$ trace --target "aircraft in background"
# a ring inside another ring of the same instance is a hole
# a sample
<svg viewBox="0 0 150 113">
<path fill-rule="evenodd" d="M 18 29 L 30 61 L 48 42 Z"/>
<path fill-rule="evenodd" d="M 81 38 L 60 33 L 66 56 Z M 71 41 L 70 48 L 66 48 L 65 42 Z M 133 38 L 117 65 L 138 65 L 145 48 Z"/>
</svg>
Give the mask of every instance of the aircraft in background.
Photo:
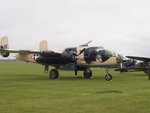
<svg viewBox="0 0 150 113">
<path fill-rule="evenodd" d="M 16 55 L 16 59 L 28 62 L 36 63 L 44 65 L 45 69 L 45 73 L 48 73 L 49 69 L 48 68 L 49 66 L 53 66 L 55 68 L 51 70 L 50 71 L 49 73 L 50 79 L 55 79 L 59 77 L 59 72 L 58 70 L 60 66 L 63 66 L 69 64 L 74 64 L 74 67 L 75 75 L 77 75 L 77 71 L 81 70 L 83 71 L 83 75 L 85 78 L 89 78 L 92 77 L 92 70 L 89 68 L 94 67 L 101 67 L 106 68 L 106 74 L 105 79 L 108 81 L 112 79 L 112 75 L 109 73 L 108 68 L 108 67 L 113 66 L 117 66 L 121 63 L 123 58 L 120 54 L 116 54 L 116 53 L 109 50 L 107 50 L 102 47 L 88 47 L 88 45 L 91 41 L 78 47 L 74 47 L 59 49 L 48 50 L 48 45 L 46 40 L 42 40 L 40 43 L 40 50 L 21 50 L 9 49 L 8 38 L 6 37 L 2 37 L 0 40 L 1 40 L 0 47 L 0 52 L 3 57 L 8 57 L 10 53 L 19 53 Z"/>
<path fill-rule="evenodd" d="M 129 59 L 123 59 L 122 64 L 121 62 L 119 69 L 118 67 L 114 67 L 116 68 L 115 71 L 126 72 L 133 72 L 134 70 L 134 69 L 130 67 L 136 66 L 135 65 L 137 62 L 137 60 Z"/>
<path fill-rule="evenodd" d="M 133 56 L 125 56 L 128 58 L 132 59 L 133 61 L 137 60 L 141 61 L 141 62 L 134 64 L 136 65 L 130 66 L 130 69 L 134 69 L 134 71 L 142 71 L 148 75 L 148 79 L 150 80 L 150 58 L 145 57 Z"/>
</svg>

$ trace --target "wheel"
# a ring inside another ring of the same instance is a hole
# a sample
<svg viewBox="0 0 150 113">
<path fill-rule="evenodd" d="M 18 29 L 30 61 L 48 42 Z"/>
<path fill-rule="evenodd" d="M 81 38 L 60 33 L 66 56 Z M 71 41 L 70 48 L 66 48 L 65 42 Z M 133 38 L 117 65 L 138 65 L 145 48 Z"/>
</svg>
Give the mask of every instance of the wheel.
<svg viewBox="0 0 150 113">
<path fill-rule="evenodd" d="M 108 81 L 112 80 L 112 75 L 108 73 L 105 77 L 106 80 Z"/>
<path fill-rule="evenodd" d="M 92 71 L 90 69 L 86 69 L 83 74 L 84 76 L 84 78 L 88 78 L 92 77 Z"/>
<path fill-rule="evenodd" d="M 52 69 L 49 74 L 50 79 L 55 79 L 59 77 L 59 73 L 56 69 Z"/>
</svg>

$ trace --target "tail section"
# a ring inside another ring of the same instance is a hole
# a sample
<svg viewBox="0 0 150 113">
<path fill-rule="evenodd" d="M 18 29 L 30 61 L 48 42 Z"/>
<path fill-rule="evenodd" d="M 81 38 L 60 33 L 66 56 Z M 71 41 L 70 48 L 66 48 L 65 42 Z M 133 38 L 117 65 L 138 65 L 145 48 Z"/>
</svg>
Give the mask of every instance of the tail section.
<svg viewBox="0 0 150 113">
<path fill-rule="evenodd" d="M 0 45 L 2 49 L 8 49 L 9 47 L 8 40 L 9 39 L 5 36 L 1 38 L 0 41 Z"/>
<path fill-rule="evenodd" d="M 39 47 L 40 51 L 47 51 L 48 49 L 48 44 L 47 40 L 44 40 L 40 41 Z"/>
<path fill-rule="evenodd" d="M 5 35 L 4 37 L 0 38 L 0 48 L 1 50 L 5 49 L 9 49 L 9 46 L 8 39 Z M 9 56 L 9 52 L 0 52 L 0 54 L 4 57 L 8 57 Z"/>
</svg>

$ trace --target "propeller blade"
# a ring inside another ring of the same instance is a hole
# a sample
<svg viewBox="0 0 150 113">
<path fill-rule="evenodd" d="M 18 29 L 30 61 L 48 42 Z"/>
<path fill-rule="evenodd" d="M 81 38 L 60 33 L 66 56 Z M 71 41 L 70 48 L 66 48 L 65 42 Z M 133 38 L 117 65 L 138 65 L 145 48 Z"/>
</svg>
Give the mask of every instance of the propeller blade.
<svg viewBox="0 0 150 113">
<path fill-rule="evenodd" d="M 86 43 L 86 45 L 90 44 L 92 41 L 91 39 L 90 41 Z"/>
<path fill-rule="evenodd" d="M 80 56 L 85 50 L 85 47 L 84 49 L 80 51 L 80 53 L 76 56 Z"/>
<path fill-rule="evenodd" d="M 72 57 L 73 57 L 73 53 L 72 55 L 71 52 L 69 50 L 65 49 L 66 52 Z"/>
<path fill-rule="evenodd" d="M 78 56 L 79 56 L 85 51 L 85 47 L 83 50 L 82 49 L 78 55 L 74 53 L 71 53 L 69 50 L 65 49 L 65 50 L 71 57 L 75 59 L 75 63 L 78 58 Z"/>
<path fill-rule="evenodd" d="M 78 56 L 79 56 L 85 51 L 85 47 L 83 50 L 82 49 L 78 55 L 76 54 L 78 53 L 72 52 L 71 52 L 67 49 L 64 50 L 70 55 L 70 58 L 71 56 L 74 60 L 75 64 L 74 70 L 76 77 L 77 75 L 78 70 L 77 67 L 77 62 Z"/>
<path fill-rule="evenodd" d="M 92 40 L 82 45 L 80 45 L 80 47 L 84 46 L 88 46 L 92 41 Z"/>
</svg>

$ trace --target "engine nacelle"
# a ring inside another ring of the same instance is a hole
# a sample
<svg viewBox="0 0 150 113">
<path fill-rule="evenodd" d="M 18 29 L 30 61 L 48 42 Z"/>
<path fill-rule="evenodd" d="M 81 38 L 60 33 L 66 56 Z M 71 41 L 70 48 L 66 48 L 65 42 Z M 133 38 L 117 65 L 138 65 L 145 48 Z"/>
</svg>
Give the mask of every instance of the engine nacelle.
<svg viewBox="0 0 150 113">
<path fill-rule="evenodd" d="M 8 57 L 10 53 L 8 52 L 0 52 L 0 54 L 4 57 Z M 0 46 L 0 49 L 4 49 L 4 47 L 2 46 Z"/>
<path fill-rule="evenodd" d="M 6 53 L 1 52 L 1 55 L 6 58 L 7 57 L 8 57 L 10 53 L 8 52 L 4 52 Z"/>
</svg>

